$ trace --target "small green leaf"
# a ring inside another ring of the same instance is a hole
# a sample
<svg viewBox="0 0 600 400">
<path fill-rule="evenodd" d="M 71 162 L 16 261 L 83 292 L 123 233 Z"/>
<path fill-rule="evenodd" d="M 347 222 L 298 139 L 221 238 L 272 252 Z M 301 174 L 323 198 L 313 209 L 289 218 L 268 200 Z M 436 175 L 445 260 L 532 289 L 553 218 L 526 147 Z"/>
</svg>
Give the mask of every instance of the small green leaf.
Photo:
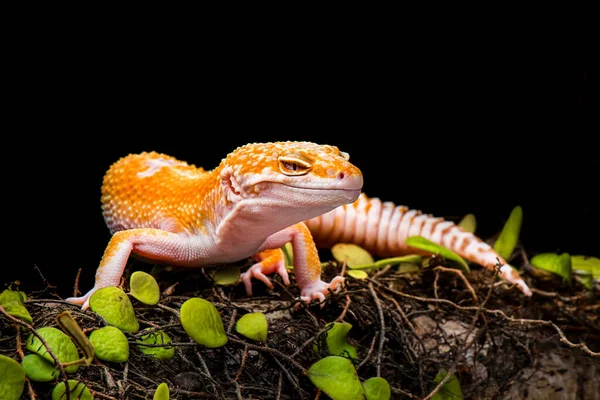
<svg viewBox="0 0 600 400">
<path fill-rule="evenodd" d="M 116 327 L 126 332 L 136 333 L 139 329 L 139 325 L 131 302 L 127 295 L 119 287 L 106 287 L 98 290 L 90 297 L 90 309 L 104 318 L 107 323 Z"/>
<path fill-rule="evenodd" d="M 129 355 L 129 344 L 126 336 L 121 330 L 114 326 L 106 326 L 93 331 L 90 335 L 89 339 L 93 346 L 94 350 L 94 355 L 99 359 L 105 361 L 117 363 L 127 362 Z"/>
<path fill-rule="evenodd" d="M 293 266 L 293 246 L 291 242 L 287 242 L 282 248 L 286 262 L 286 266 Z"/>
<path fill-rule="evenodd" d="M 363 386 L 367 400 L 389 400 L 391 397 L 391 389 L 389 383 L 384 378 L 380 377 L 372 377 L 363 382 Z"/>
<path fill-rule="evenodd" d="M 364 390 L 354 366 L 350 360 L 346 358 L 337 356 L 328 356 L 314 363 L 308 370 L 307 375 L 313 384 L 334 400 L 360 400 L 364 399 Z"/>
<path fill-rule="evenodd" d="M 62 364 L 78 360 L 80 359 L 76 346 L 68 336 L 62 331 L 53 327 L 42 327 L 37 330 L 37 332 L 45 341 L 54 354 Z M 30 351 L 38 354 L 53 364 L 54 361 L 41 341 L 34 335 L 30 334 L 26 343 L 26 348 Z M 72 373 L 77 371 L 79 367 L 78 365 L 72 365 L 64 368 L 67 373 Z"/>
<path fill-rule="evenodd" d="M 266 343 L 268 328 L 267 320 L 264 314 L 259 312 L 255 312 L 253 313 L 245 314 L 236 322 L 235 328 L 238 333 L 248 338 L 264 343 Z"/>
<path fill-rule="evenodd" d="M 474 233 L 476 229 L 476 224 L 477 224 L 475 215 L 471 213 L 465 215 L 457 225 L 464 230 L 471 233 Z"/>
<path fill-rule="evenodd" d="M 366 250 L 359 246 L 355 244 L 349 243 L 337 243 L 331 247 L 331 252 L 333 256 L 337 261 L 341 262 L 345 262 L 350 268 L 356 265 L 374 264 L 374 260 L 372 256 Z"/>
<path fill-rule="evenodd" d="M 445 258 L 449 260 L 453 261 L 459 264 L 463 270 L 470 273 L 470 268 L 464 259 L 449 249 L 443 246 L 437 244 L 421 236 L 413 236 L 407 238 L 405 242 L 406 245 L 422 250 L 426 251 L 430 253 L 440 255 Z"/>
<path fill-rule="evenodd" d="M 348 267 L 353 270 L 368 269 L 373 269 L 382 268 L 388 265 L 394 266 L 395 265 L 399 265 L 405 263 L 410 263 L 420 265 L 422 264 L 423 257 L 420 255 L 413 254 L 399 257 L 394 257 L 381 259 L 373 263 L 359 265 L 349 266 Z"/>
<path fill-rule="evenodd" d="M 168 360 L 174 357 L 175 353 L 175 348 L 171 346 L 150 347 L 142 345 L 142 343 L 156 345 L 163 344 L 167 345 L 172 342 L 171 338 L 165 331 L 160 330 L 142 336 L 139 340 L 137 340 L 139 350 L 143 353 L 154 357 L 161 360 Z"/>
<path fill-rule="evenodd" d="M 50 362 L 43 357 L 35 353 L 30 353 L 25 356 L 22 361 L 22 366 L 28 378 L 37 382 L 48 382 L 58 377 L 60 373 L 58 369 Z"/>
<path fill-rule="evenodd" d="M 349 270 L 345 272 L 350 276 L 355 279 L 362 280 L 364 280 L 368 278 L 368 274 L 365 271 L 361 270 Z"/>
<path fill-rule="evenodd" d="M 515 206 L 511 212 L 508 219 L 494 244 L 493 248 L 500 256 L 506 260 L 508 260 L 514 251 L 520 235 L 523 215 L 521 206 Z"/>
<path fill-rule="evenodd" d="M 71 399 L 82 400 L 94 400 L 94 399 L 86 385 L 80 381 L 68 379 L 68 385 Z M 62 400 L 66 399 L 66 390 L 65 383 L 62 381 L 56 385 L 52 391 L 52 400 Z"/>
<path fill-rule="evenodd" d="M 572 271 L 583 271 L 588 272 L 592 275 L 593 279 L 600 279 L 600 258 L 594 257 L 592 256 L 577 255 L 571 256 L 572 266 Z"/>
<path fill-rule="evenodd" d="M 574 271 L 573 276 L 574 274 L 574 279 L 587 289 L 592 290 L 594 285 L 594 281 L 591 273 L 579 270 L 580 271 Z"/>
<path fill-rule="evenodd" d="M 572 267 L 570 254 L 566 253 L 559 254 L 553 253 L 541 253 L 536 255 L 530 260 L 530 264 L 535 267 L 555 274 L 561 277 L 570 284 L 572 276 Z"/>
<path fill-rule="evenodd" d="M 326 333 L 325 341 L 327 346 L 328 354 L 336 356 L 349 357 L 355 360 L 357 359 L 357 355 L 356 348 L 349 343 L 346 336 L 352 327 L 351 323 L 343 322 L 342 323 L 334 322 L 327 325 L 327 327 L 331 327 Z M 318 344 L 315 342 L 313 349 L 318 352 Z"/>
<path fill-rule="evenodd" d="M 451 377 L 442 387 L 432 398 L 432 400 L 459 400 L 463 399 L 463 395 L 461 387 L 459 382 L 457 378 L 452 374 Z M 447 374 L 446 370 L 442 369 L 436 376 L 434 383 L 437 385 L 444 379 Z"/>
<path fill-rule="evenodd" d="M 13 359 L 0 354 L 0 399 L 7 400 L 19 400 L 23 391 L 26 380 L 26 376 L 25 371 L 19 363 Z"/>
<path fill-rule="evenodd" d="M 169 389 L 167 384 L 163 382 L 163 383 L 159 384 L 154 394 L 153 399 L 154 400 L 169 400 L 170 398 L 170 394 Z"/>
<path fill-rule="evenodd" d="M 225 333 L 222 319 L 216 307 L 211 303 L 201 298 L 195 298 L 187 299 L 182 306 L 180 312 L 180 320 L 185 331 L 196 342 L 207 347 L 213 348 L 222 346 L 226 344 L 228 340 Z"/>
<path fill-rule="evenodd" d="M 160 299 L 160 290 L 158 284 L 153 276 L 143 271 L 134 271 L 130 278 L 130 294 L 139 301 L 148 305 L 154 305 L 158 303 Z"/>
<path fill-rule="evenodd" d="M 418 273 L 420 270 L 420 266 L 412 263 L 400 263 L 398 267 L 398 273 L 403 274 L 411 274 Z"/>
<path fill-rule="evenodd" d="M 230 286 L 235 285 L 239 282 L 240 278 L 240 267 L 233 265 L 226 265 L 214 269 L 212 276 L 215 284 L 223 286 Z"/>
<path fill-rule="evenodd" d="M 6 289 L 0 294 L 0 305 L 3 306 L 7 313 L 29 324 L 32 324 L 32 318 L 25 306 L 24 303 L 26 300 L 26 294 L 23 292 Z"/>
</svg>

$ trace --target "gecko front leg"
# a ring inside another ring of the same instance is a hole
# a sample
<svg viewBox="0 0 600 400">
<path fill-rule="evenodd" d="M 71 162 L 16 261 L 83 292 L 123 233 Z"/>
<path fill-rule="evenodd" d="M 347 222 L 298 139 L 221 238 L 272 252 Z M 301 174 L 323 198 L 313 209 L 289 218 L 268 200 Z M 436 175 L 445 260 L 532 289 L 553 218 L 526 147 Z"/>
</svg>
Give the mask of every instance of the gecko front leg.
<svg viewBox="0 0 600 400">
<path fill-rule="evenodd" d="M 280 249 L 285 243 L 292 242 L 294 257 L 294 274 L 301 292 L 301 299 L 307 303 L 315 299 L 323 301 L 330 290 L 334 291 L 345 279 L 339 275 L 329 283 L 321 281 L 321 264 L 316 246 L 309 230 L 305 224 L 301 222 L 284 229 L 270 236 L 265 242 L 257 256 L 261 261 L 250 268 L 241 278 L 246 286 L 247 292 L 251 296 L 251 288 L 249 293 L 250 279 L 254 277 L 264 282 L 271 288 L 273 287 L 264 274 L 277 272 L 282 276 L 284 283 L 289 284 L 286 271 L 282 273 L 281 266 L 285 269 L 284 256 Z M 274 253 L 271 249 L 277 249 Z"/>
<path fill-rule="evenodd" d="M 69 297 L 65 301 L 81 305 L 83 310 L 89 308 L 89 300 L 92 294 L 101 288 L 112 286 L 118 286 L 130 255 L 133 252 L 142 256 L 159 261 L 164 260 L 172 261 L 183 260 L 189 256 L 189 246 L 185 238 L 178 234 L 158 229 L 148 228 L 140 228 L 115 232 L 108 244 L 96 273 L 94 287 L 84 295 L 79 297 Z"/>
</svg>

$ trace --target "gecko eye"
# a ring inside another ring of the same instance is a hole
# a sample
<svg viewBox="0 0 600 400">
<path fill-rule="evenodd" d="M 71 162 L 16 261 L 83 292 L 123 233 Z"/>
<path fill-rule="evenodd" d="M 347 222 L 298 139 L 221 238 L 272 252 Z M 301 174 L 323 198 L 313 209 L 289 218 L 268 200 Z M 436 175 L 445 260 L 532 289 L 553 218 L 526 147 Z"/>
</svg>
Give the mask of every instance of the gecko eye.
<svg viewBox="0 0 600 400">
<path fill-rule="evenodd" d="M 290 176 L 296 176 L 303 175 L 309 172 L 312 166 L 309 159 L 302 155 L 296 154 L 292 155 L 281 156 L 278 158 L 280 171 L 284 174 Z"/>
</svg>

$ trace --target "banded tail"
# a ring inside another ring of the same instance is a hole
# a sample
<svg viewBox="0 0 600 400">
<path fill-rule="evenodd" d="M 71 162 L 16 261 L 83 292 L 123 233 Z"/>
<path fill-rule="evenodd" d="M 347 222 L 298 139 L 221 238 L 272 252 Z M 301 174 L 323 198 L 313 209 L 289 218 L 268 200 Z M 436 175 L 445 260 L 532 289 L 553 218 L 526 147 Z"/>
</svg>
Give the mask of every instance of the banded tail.
<svg viewBox="0 0 600 400">
<path fill-rule="evenodd" d="M 532 292 L 523 280 L 492 247 L 473 234 L 462 229 L 452 222 L 439 217 L 434 217 L 404 206 L 398 206 L 391 202 L 383 202 L 377 198 L 369 198 L 363 192 L 354 203 L 341 206 L 325 214 L 305 221 L 318 247 L 328 247 L 336 243 L 354 243 L 364 248 L 372 254 L 379 257 L 401 256 L 407 254 L 428 254 L 406 245 L 404 240 L 411 236 L 422 236 L 437 244 L 445 246 L 464 258 L 487 268 L 493 271 L 498 261 L 502 264 L 499 274 L 505 280 L 516 285 L 527 296 L 531 296 Z"/>
</svg>

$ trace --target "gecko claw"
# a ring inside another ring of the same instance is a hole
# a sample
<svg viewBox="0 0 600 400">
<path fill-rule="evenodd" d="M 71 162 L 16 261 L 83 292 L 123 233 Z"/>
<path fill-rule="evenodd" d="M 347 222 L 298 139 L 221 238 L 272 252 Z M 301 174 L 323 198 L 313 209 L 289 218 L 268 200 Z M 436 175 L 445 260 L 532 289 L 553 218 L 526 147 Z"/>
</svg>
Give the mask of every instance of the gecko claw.
<svg viewBox="0 0 600 400">
<path fill-rule="evenodd" d="M 302 289 L 301 296 L 301 300 L 307 304 L 316 299 L 320 301 L 322 306 L 324 305 L 323 300 L 324 302 L 326 296 L 330 291 L 335 292 L 339 286 L 343 284 L 344 280 L 343 276 L 336 276 L 329 284 L 321 280 L 320 279 L 308 286 Z"/>
</svg>

